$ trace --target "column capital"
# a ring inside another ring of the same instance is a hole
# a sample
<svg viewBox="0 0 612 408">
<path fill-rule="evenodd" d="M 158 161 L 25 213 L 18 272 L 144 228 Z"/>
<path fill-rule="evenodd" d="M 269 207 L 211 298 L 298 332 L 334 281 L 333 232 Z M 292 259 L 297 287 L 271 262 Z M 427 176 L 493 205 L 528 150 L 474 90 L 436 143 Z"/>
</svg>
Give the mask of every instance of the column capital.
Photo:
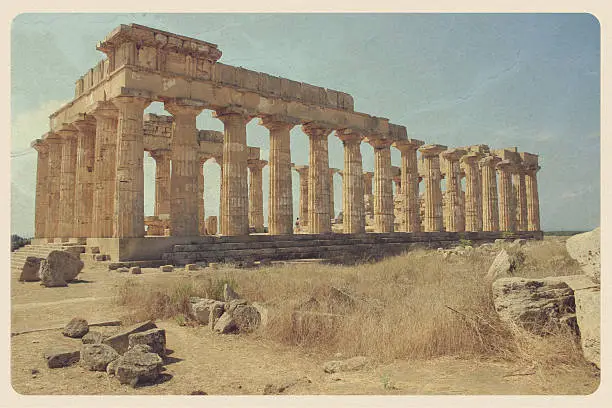
<svg viewBox="0 0 612 408">
<path fill-rule="evenodd" d="M 179 98 L 172 98 L 174 99 L 164 100 L 164 109 L 170 113 L 174 116 L 196 116 L 200 114 L 206 107 L 206 106 L 203 102 L 195 100 Z"/>
<path fill-rule="evenodd" d="M 502 160 L 498 156 L 488 155 L 483 157 L 483 158 L 479 160 L 479 165 L 481 168 L 484 167 L 494 167 Z"/>
<path fill-rule="evenodd" d="M 283 115 L 267 115 L 259 118 L 259 124 L 265 127 L 269 130 L 278 130 L 283 129 L 290 130 L 301 122 L 297 119 L 289 116 Z"/>
<path fill-rule="evenodd" d="M 523 167 L 526 174 L 534 174 L 540 170 L 542 168 L 538 165 L 527 165 Z"/>
<path fill-rule="evenodd" d="M 108 101 L 100 101 L 95 103 L 90 111 L 92 116 L 97 119 L 100 118 L 112 119 L 116 119 L 118 115 L 118 110 L 116 106 L 112 103 Z"/>
<path fill-rule="evenodd" d="M 396 148 L 402 152 L 411 151 L 415 151 L 419 148 L 425 144 L 425 142 L 421 140 L 413 139 L 406 139 L 404 140 L 400 140 L 394 141 L 392 145 Z"/>
<path fill-rule="evenodd" d="M 344 173 L 344 171 L 342 170 L 338 170 L 337 172 L 343 179 Z"/>
<path fill-rule="evenodd" d="M 206 162 L 211 158 L 213 158 L 213 156 L 212 155 L 208 155 L 200 154 L 198 157 L 200 165 L 202 165 Z"/>
<path fill-rule="evenodd" d="M 39 154 L 44 154 L 48 152 L 48 145 L 47 140 L 43 139 L 35 139 L 35 140 L 31 142 L 30 146 L 36 150 L 37 150 Z"/>
<path fill-rule="evenodd" d="M 70 138 L 76 138 L 77 136 L 78 131 L 76 127 L 71 123 L 63 123 L 59 129 L 58 128 L 57 132 L 61 138 L 65 139 Z"/>
<path fill-rule="evenodd" d="M 95 134 L 96 126 L 96 122 L 94 117 L 90 114 L 80 114 L 78 118 L 73 123 L 74 127 L 81 133 L 88 134 Z"/>
<path fill-rule="evenodd" d="M 264 168 L 268 163 L 268 161 L 259 159 L 248 159 L 247 162 L 247 166 L 251 171 L 256 170 L 260 170 Z"/>
<path fill-rule="evenodd" d="M 367 181 L 368 177 L 371 181 L 374 175 L 374 172 L 363 172 L 363 176 Z"/>
<path fill-rule="evenodd" d="M 467 153 L 466 150 L 457 148 L 452 148 L 442 151 L 440 154 L 441 157 L 447 160 L 452 161 L 459 161 L 461 157 L 465 155 Z"/>
<path fill-rule="evenodd" d="M 468 152 L 468 153 L 462 156 L 460 160 L 461 163 L 467 165 L 472 165 L 477 164 L 480 159 L 482 159 L 483 155 L 479 153 L 475 152 Z"/>
<path fill-rule="evenodd" d="M 496 164 L 496 169 L 500 171 L 501 172 L 512 172 L 516 169 L 516 164 L 511 161 L 506 159 L 501 161 Z"/>
<path fill-rule="evenodd" d="M 310 138 L 327 138 L 332 131 L 332 129 L 320 123 L 316 122 L 309 122 L 302 125 L 302 129 L 305 134 Z"/>
<path fill-rule="evenodd" d="M 213 116 L 218 119 L 225 123 L 227 119 L 239 117 L 246 124 L 251 120 L 254 115 L 246 109 L 242 107 L 231 105 L 214 110 Z"/>
<path fill-rule="evenodd" d="M 376 150 L 388 149 L 393 145 L 394 141 L 390 139 L 368 137 L 364 140 L 368 143 Z"/>
<path fill-rule="evenodd" d="M 151 102 L 151 99 L 141 96 L 134 96 L 122 95 L 111 99 L 110 101 L 119 109 L 128 106 L 132 106 L 140 110 L 144 110 Z"/>
<path fill-rule="evenodd" d="M 167 149 L 155 149 L 157 150 L 152 150 L 148 151 L 149 155 L 155 160 L 157 161 L 158 160 L 169 154 L 170 154 L 171 151 Z"/>
<path fill-rule="evenodd" d="M 329 168 L 330 175 L 332 175 L 332 177 L 335 173 L 339 172 L 339 169 L 333 168 Z"/>
<path fill-rule="evenodd" d="M 423 157 L 431 157 L 438 156 L 442 151 L 447 150 L 448 147 L 444 145 L 434 144 L 426 144 L 428 145 L 423 145 L 417 149 L 421 152 L 421 153 Z"/>
<path fill-rule="evenodd" d="M 364 138 L 362 134 L 357 131 L 350 129 L 336 129 L 336 135 L 345 145 L 349 145 L 354 144 L 359 145 Z"/>
<path fill-rule="evenodd" d="M 309 166 L 307 165 L 301 165 L 297 166 L 292 166 L 292 168 L 298 172 L 301 178 L 302 177 L 306 177 L 308 176 Z"/>
</svg>

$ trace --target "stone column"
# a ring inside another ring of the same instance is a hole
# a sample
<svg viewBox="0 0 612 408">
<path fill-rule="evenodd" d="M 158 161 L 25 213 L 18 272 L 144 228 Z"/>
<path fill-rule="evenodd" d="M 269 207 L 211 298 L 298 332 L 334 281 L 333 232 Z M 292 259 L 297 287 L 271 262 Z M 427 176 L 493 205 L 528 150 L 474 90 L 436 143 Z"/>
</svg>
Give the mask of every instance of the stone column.
<svg viewBox="0 0 612 408">
<path fill-rule="evenodd" d="M 249 225 L 254 227 L 256 233 L 264 233 L 263 201 L 263 193 L 262 170 L 268 162 L 264 160 L 254 159 L 248 159 L 248 167 L 250 172 L 249 183 Z"/>
<path fill-rule="evenodd" d="M 300 227 L 304 228 L 308 227 L 308 216 L 309 194 L 309 180 L 308 176 L 309 172 L 309 166 L 294 166 L 300 177 L 299 186 L 300 186 L 299 211 Z"/>
<path fill-rule="evenodd" d="M 75 237 L 75 191 L 77 152 L 77 131 L 72 124 L 66 125 L 58 132 L 63 140 L 61 162 L 60 191 L 60 210 L 59 237 L 66 239 L 68 238 Z"/>
<path fill-rule="evenodd" d="M 344 209 L 343 220 L 344 233 L 348 234 L 365 233 L 365 209 L 364 205 L 362 159 L 360 149 L 362 136 L 349 130 L 336 131 L 338 136 L 343 141 L 344 149 L 344 166 L 343 189 L 343 205 Z"/>
<path fill-rule="evenodd" d="M 308 198 L 308 229 L 310 234 L 318 234 L 331 232 L 330 203 L 328 148 L 328 137 L 332 130 L 320 126 L 314 123 L 309 123 L 302 125 L 303 132 L 309 137 L 310 145 L 309 153 Z"/>
<path fill-rule="evenodd" d="M 113 237 L 119 238 L 144 237 L 145 232 L 144 221 L 144 177 L 143 168 L 144 148 L 143 113 L 145 108 L 150 104 L 150 100 L 141 97 L 121 96 L 111 100 L 118 110 L 117 135 L 117 150 L 114 204 L 114 215 L 115 219 Z"/>
<path fill-rule="evenodd" d="M 343 195 L 344 193 L 344 172 L 343 170 L 339 170 L 338 173 L 340 175 L 341 179 L 341 189 Z M 342 199 L 341 206 L 342 204 L 341 211 L 343 215 L 344 213 L 344 204 Z"/>
<path fill-rule="evenodd" d="M 538 192 L 537 175 L 537 171 L 540 170 L 540 166 L 535 165 L 527 167 L 525 175 L 527 210 L 527 231 L 540 231 L 539 197 Z"/>
<path fill-rule="evenodd" d="M 290 131 L 296 124 L 286 118 L 281 119 L 274 117 L 267 117 L 262 119 L 260 123 L 268 129 L 270 133 L 269 164 L 269 192 L 268 215 L 268 233 L 272 235 L 293 234 L 293 203 L 291 169 Z"/>
<path fill-rule="evenodd" d="M 400 229 L 405 232 L 420 232 L 421 228 L 419 194 L 419 180 L 417 156 L 417 151 L 425 142 L 415 139 L 406 139 L 408 140 L 394 142 L 394 146 L 401 152 L 401 166 L 400 173 L 401 179 L 400 184 L 396 189 L 396 194 L 401 194 L 402 198 L 403 224 Z M 402 190 L 401 185 L 405 186 Z"/>
<path fill-rule="evenodd" d="M 246 142 L 246 126 L 250 118 L 244 110 L 236 108 L 234 109 L 224 109 L 216 111 L 216 117 L 224 123 L 223 161 L 221 209 L 221 234 L 229 236 L 249 235 L 248 201 L 247 166 L 248 154 Z"/>
<path fill-rule="evenodd" d="M 524 165 L 517 165 L 514 173 L 513 174 L 513 184 L 516 206 L 516 229 L 519 231 L 526 231 L 528 226 L 527 217 L 527 198 L 526 193 L 525 170 Z"/>
<path fill-rule="evenodd" d="M 219 165 L 220 169 L 220 174 L 219 179 L 220 183 L 219 190 L 219 205 L 218 220 L 217 225 L 218 223 L 217 232 L 220 236 L 221 234 L 221 223 L 223 207 L 222 203 L 223 191 L 223 161 L 222 157 L 215 157 L 215 162 Z"/>
<path fill-rule="evenodd" d="M 63 141 L 58 134 L 50 133 L 45 140 L 48 145 L 49 152 L 48 159 L 48 175 L 47 180 L 48 202 L 48 209 L 46 215 L 45 227 L 46 235 L 49 239 L 59 237 L 60 216 L 60 194 L 61 172 Z"/>
<path fill-rule="evenodd" d="M 497 184 L 495 166 L 502 160 L 498 157 L 489 155 L 484 157 L 478 162 L 481 170 L 483 209 L 483 214 L 482 218 L 483 222 L 483 231 L 499 231 L 499 218 L 498 205 Z"/>
<path fill-rule="evenodd" d="M 96 120 L 95 162 L 94 167 L 95 178 L 93 200 L 93 214 L 92 237 L 101 238 L 108 238 L 113 236 L 114 226 L 114 203 L 117 145 L 117 126 L 118 110 L 111 102 L 98 102 L 92 113 Z"/>
<path fill-rule="evenodd" d="M 374 207 L 373 184 L 374 172 L 363 172 L 363 177 L 362 175 L 363 180 L 364 202 L 364 213 L 366 217 L 374 218 Z"/>
<path fill-rule="evenodd" d="M 448 148 L 446 146 L 429 144 L 420 147 L 419 150 L 423 158 L 424 165 L 425 191 L 425 211 L 424 228 L 425 232 L 434 232 L 443 230 L 442 208 L 442 198 L 440 182 L 441 178 L 439 154 Z"/>
<path fill-rule="evenodd" d="M 393 190 L 391 168 L 391 155 L 390 148 L 392 141 L 385 139 L 370 139 L 369 142 L 374 148 L 374 191 L 374 201 L 373 205 L 375 226 L 375 232 L 385 233 L 394 231 L 394 217 Z M 365 184 L 367 189 L 368 184 L 366 180 Z"/>
<path fill-rule="evenodd" d="M 198 187 L 198 209 L 199 231 L 199 235 L 206 235 L 207 233 L 206 229 L 205 214 L 205 208 L 204 193 L 205 189 L 204 178 L 204 170 L 203 166 L 206 161 L 211 157 L 208 156 L 199 156 L 199 164 Z"/>
<path fill-rule="evenodd" d="M 75 236 L 85 238 L 92 237 L 93 227 L 93 206 L 94 184 L 95 147 L 96 131 L 96 123 L 94 118 L 87 116 L 75 121 L 74 125 L 78 131 L 76 177 L 75 210 L 75 219 L 76 225 Z"/>
<path fill-rule="evenodd" d="M 338 172 L 339 170 L 335 168 L 331 168 L 329 169 L 330 177 L 329 185 L 330 203 L 330 220 L 333 220 L 335 217 L 335 213 L 334 192 L 334 174 Z"/>
<path fill-rule="evenodd" d="M 196 118 L 204 108 L 202 104 L 192 101 L 183 100 L 164 103 L 165 109 L 173 115 L 171 147 L 171 153 L 172 169 L 170 177 L 170 236 L 200 236 L 199 203 L 198 195 L 199 189 L 198 182 L 200 161 L 198 155 L 199 145 L 196 124 Z"/>
<path fill-rule="evenodd" d="M 49 150 L 49 146 L 46 140 L 36 139 L 31 145 L 38 153 L 37 161 L 36 184 L 35 207 L 35 238 L 49 237 L 46 233 L 46 221 L 49 203 L 48 174 Z"/>
<path fill-rule="evenodd" d="M 482 184 L 478 162 L 482 156 L 480 154 L 472 152 L 462 157 L 461 160 L 465 173 L 466 180 L 465 201 L 465 227 L 466 231 L 482 231 L 483 226 L 482 221 L 482 193 L 481 188 Z"/>
<path fill-rule="evenodd" d="M 508 231 L 512 232 L 516 231 L 516 210 L 514 198 L 514 193 L 512 183 L 512 174 L 514 171 L 514 164 L 508 160 L 504 160 L 499 162 L 496 167 L 498 171 L 500 180 L 499 203 L 499 227 L 501 231 Z"/>
<path fill-rule="evenodd" d="M 465 231 L 465 219 L 462 196 L 461 185 L 461 172 L 459 159 L 466 154 L 465 150 L 453 148 L 443 151 L 439 156 L 446 162 L 445 166 L 446 170 L 446 190 L 444 206 L 444 212 L 446 231 L 455 232 L 461 232 Z"/>
<path fill-rule="evenodd" d="M 149 152 L 150 156 L 154 159 L 156 163 L 155 186 L 155 200 L 154 215 L 159 217 L 160 215 L 169 217 L 170 213 L 170 162 L 171 164 L 170 156 L 171 152 L 168 150 L 157 150 Z"/>
</svg>

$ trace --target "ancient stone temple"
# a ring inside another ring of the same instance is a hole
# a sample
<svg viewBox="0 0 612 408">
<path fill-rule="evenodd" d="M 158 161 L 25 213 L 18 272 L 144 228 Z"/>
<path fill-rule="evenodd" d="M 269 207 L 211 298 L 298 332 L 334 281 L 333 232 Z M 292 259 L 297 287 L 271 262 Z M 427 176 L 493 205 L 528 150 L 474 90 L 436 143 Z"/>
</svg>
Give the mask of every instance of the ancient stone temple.
<svg viewBox="0 0 612 408">
<path fill-rule="evenodd" d="M 221 52 L 215 44 L 134 24 L 119 26 L 96 46 L 106 57 L 76 81 L 74 100 L 50 115 L 50 131 L 32 144 L 38 152 L 36 204 L 36 238 L 43 242 L 78 240 L 99 247 L 114 260 L 160 259 L 161 255 L 190 245 L 201 254 L 189 258 L 195 260 L 211 246 L 231 242 L 269 242 L 276 239 L 288 242 L 307 232 L 314 239 L 339 235 L 356 240 L 372 229 L 374 238 L 407 242 L 453 241 L 465 237 L 488 240 L 507 235 L 541 239 L 537 180 L 538 156 L 513 149 L 492 149 L 484 145 L 453 148 L 409 138 L 405 127 L 355 110 L 352 95 L 220 63 Z M 220 205 L 218 223 L 204 213 L 204 162 L 213 158 L 221 167 Z M 154 215 L 145 218 L 143 158 L 146 151 L 156 162 Z M 255 118 L 270 132 L 269 160 L 261 160 L 259 148 L 246 145 L 247 123 Z M 308 166 L 292 165 L 290 130 L 299 125 L 309 139 Z M 335 172 L 342 176 L 342 234 L 331 233 L 334 216 L 333 179 Z M 212 110 L 225 127 L 223 132 L 196 129 L 196 117 L 204 110 Z M 329 168 L 328 138 L 337 136 L 344 146 L 344 168 Z M 374 172 L 363 171 L 360 144 L 366 142 L 374 148 Z M 268 215 L 265 225 L 262 168 L 269 167 Z M 163 102 L 168 117 L 143 113 L 152 102 Z M 292 197 L 292 169 L 299 173 L 300 197 Z M 401 152 L 401 166 L 391 166 L 391 148 Z M 293 199 L 299 200 L 299 214 L 293 214 Z M 299 232 L 294 225 L 298 215 L 302 224 Z M 424 201 L 424 214 L 420 211 L 421 193 Z"/>
</svg>

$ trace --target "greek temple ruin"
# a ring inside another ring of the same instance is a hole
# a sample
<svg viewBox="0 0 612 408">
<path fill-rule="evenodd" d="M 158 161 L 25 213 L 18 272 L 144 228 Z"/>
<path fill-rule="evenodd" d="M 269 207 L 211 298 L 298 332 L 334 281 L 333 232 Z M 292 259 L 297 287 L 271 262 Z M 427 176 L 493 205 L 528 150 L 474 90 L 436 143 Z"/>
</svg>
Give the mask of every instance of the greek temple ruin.
<svg viewBox="0 0 612 408">
<path fill-rule="evenodd" d="M 486 145 L 450 147 L 410 138 L 405 127 L 382 118 L 355 111 L 352 95 L 220 63 L 221 52 L 215 44 L 135 24 L 119 26 L 96 45 L 107 57 L 76 80 L 75 98 L 50 116 L 50 131 L 31 144 L 38 152 L 35 218 L 35 242 L 77 242 L 97 247 L 115 261 L 165 260 L 178 263 L 212 259 L 212 252 L 235 251 L 297 257 L 327 247 L 350 245 L 356 248 L 473 240 L 492 240 L 503 237 L 541 239 L 537 178 L 538 156 L 512 148 L 493 149 Z M 221 167 L 219 218 L 206 216 L 204 208 L 204 182 L 203 163 L 213 158 Z M 145 218 L 143 161 L 146 153 L 155 160 L 155 215 Z M 309 139 L 308 166 L 296 166 L 291 161 L 290 130 L 299 125 Z M 247 124 L 254 118 L 269 131 L 269 159 L 261 160 L 259 148 L 246 145 Z M 344 165 L 341 170 L 329 167 L 328 137 L 338 137 L 344 145 Z M 224 132 L 196 129 L 196 117 L 204 110 L 211 110 L 224 126 Z M 360 143 L 370 143 L 374 152 L 374 172 L 363 172 Z M 333 181 L 336 174 L 342 178 L 342 213 L 334 214 Z M 265 226 L 262 168 L 269 167 L 268 217 Z M 299 214 L 293 213 L 292 171 L 299 173 Z M 152 102 L 162 102 L 169 115 L 144 114 Z M 391 148 L 401 152 L 401 166 L 391 166 Z"/>
</svg>

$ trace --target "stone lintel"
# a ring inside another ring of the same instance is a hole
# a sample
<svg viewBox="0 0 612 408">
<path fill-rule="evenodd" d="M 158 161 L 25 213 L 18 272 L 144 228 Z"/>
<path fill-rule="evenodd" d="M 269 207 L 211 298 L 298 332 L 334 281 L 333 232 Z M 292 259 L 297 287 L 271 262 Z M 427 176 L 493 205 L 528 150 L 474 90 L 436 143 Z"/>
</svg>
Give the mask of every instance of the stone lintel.
<svg viewBox="0 0 612 408">
<path fill-rule="evenodd" d="M 198 136 L 197 134 L 198 142 L 204 142 L 202 141 L 217 143 L 223 143 L 223 132 L 211 130 L 198 130 Z"/>
<path fill-rule="evenodd" d="M 444 145 L 434 144 L 429 144 L 421 146 L 418 150 L 421 152 L 422 156 L 426 157 L 437 156 L 443 151 L 448 149 L 448 147 Z"/>
<path fill-rule="evenodd" d="M 461 163 L 470 164 L 477 163 L 483 156 L 483 154 L 476 152 L 472 151 L 468 151 L 468 153 L 462 156 L 460 160 Z"/>
<path fill-rule="evenodd" d="M 524 152 L 520 152 L 519 154 L 523 162 L 526 166 L 538 166 L 538 155 L 530 153 Z"/>
<path fill-rule="evenodd" d="M 389 123 L 388 125 L 389 131 L 387 137 L 387 138 L 392 140 L 395 141 L 403 141 L 408 139 L 407 130 L 405 126 Z"/>
<path fill-rule="evenodd" d="M 496 156 L 492 155 L 488 155 L 480 159 L 479 163 L 480 167 L 489 166 L 493 167 L 497 165 L 502 159 Z"/>
<path fill-rule="evenodd" d="M 116 95 L 113 99 L 134 97 L 132 98 L 141 98 L 149 100 L 153 100 L 157 98 L 153 95 L 150 91 L 139 89 L 125 87 L 121 87 L 121 88 L 117 96 Z"/>
</svg>

